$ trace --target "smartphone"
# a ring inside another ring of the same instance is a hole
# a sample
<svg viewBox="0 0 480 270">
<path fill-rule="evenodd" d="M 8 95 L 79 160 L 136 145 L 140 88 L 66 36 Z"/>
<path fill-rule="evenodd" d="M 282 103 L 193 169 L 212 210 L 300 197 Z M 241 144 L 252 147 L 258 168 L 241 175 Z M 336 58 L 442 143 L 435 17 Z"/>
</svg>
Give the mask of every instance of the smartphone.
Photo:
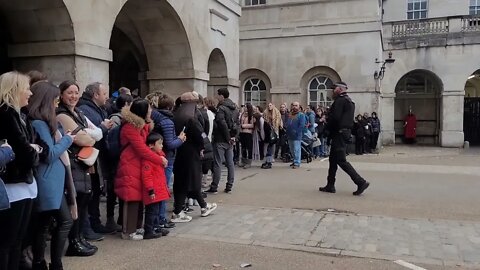
<svg viewBox="0 0 480 270">
<path fill-rule="evenodd" d="M 7 143 L 7 139 L 4 139 L 0 140 L 0 146 L 6 144 Z"/>
<path fill-rule="evenodd" d="M 186 126 L 184 126 L 182 130 L 182 132 L 185 132 Z"/>
</svg>

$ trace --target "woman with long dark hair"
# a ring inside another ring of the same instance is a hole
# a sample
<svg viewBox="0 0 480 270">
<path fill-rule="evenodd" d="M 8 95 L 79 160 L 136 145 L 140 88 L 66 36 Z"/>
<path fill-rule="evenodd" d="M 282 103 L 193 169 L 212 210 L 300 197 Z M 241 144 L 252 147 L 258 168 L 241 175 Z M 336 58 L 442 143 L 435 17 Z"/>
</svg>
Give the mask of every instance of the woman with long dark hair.
<svg viewBox="0 0 480 270">
<path fill-rule="evenodd" d="M 138 229 L 142 229 L 143 213 L 143 207 L 142 200 L 143 196 L 142 179 L 142 159 L 157 164 L 167 163 L 167 160 L 156 154 L 147 146 L 146 141 L 148 135 L 151 129 L 151 114 L 152 110 L 148 101 L 144 99 L 134 99 L 130 107 L 123 107 L 122 114 L 124 123 L 120 133 L 120 142 L 122 149 L 120 160 L 115 181 L 115 192 L 120 199 L 124 201 L 123 210 L 123 219 L 122 238 L 126 240 L 142 240 L 143 236 Z"/>
<path fill-rule="evenodd" d="M 82 233 L 85 222 L 81 222 L 88 220 L 88 205 L 92 191 L 90 173 L 94 173 L 94 167 L 88 166 L 77 158 L 78 154 L 83 147 L 91 147 L 103 137 L 102 131 L 87 119 L 81 111 L 76 108 L 80 96 L 78 85 L 72 81 L 64 81 L 59 85 L 60 93 L 60 98 L 59 105 L 56 112 L 58 121 L 62 126 L 65 131 L 75 131 L 75 140 L 68 150 L 69 154 L 72 175 L 76 191 L 76 200 L 79 218 L 74 222 L 69 234 L 69 245 L 67 249 L 66 256 L 90 256 L 96 253 L 97 247 L 86 241 Z"/>
<path fill-rule="evenodd" d="M 68 234 L 73 223 L 71 211 L 76 219 L 76 205 L 73 201 L 72 211 L 69 206 L 65 197 L 65 186 L 66 168 L 61 159 L 73 142 L 74 136 L 68 133 L 63 137 L 59 130 L 55 112 L 60 100 L 60 92 L 59 88 L 48 82 L 37 82 L 30 88 L 33 94 L 28 105 L 29 117 L 32 121 L 32 125 L 38 137 L 48 147 L 43 151 L 48 151 L 41 156 L 40 163 L 36 169 L 35 174 L 38 186 L 38 196 L 33 210 L 38 212 L 32 248 L 33 256 L 33 269 L 58 270 L 63 269 L 62 261 L 63 251 Z M 53 218 L 57 222 L 53 230 L 50 248 L 51 264 L 48 268 L 44 258 L 46 243 L 46 238 Z"/>
<path fill-rule="evenodd" d="M 15 153 L 16 158 L 12 162 L 8 163 L 2 175 L 10 205 L 9 209 L 0 211 L 0 269 L 13 270 L 18 269 L 22 246 L 22 242 L 27 232 L 33 201 L 37 196 L 37 185 L 32 171 L 38 162 L 39 155 L 42 151 L 41 147 L 35 143 L 35 136 L 30 122 L 27 118 L 21 111 L 22 108 L 28 105 L 31 94 L 29 83 L 29 77 L 16 71 L 1 74 L 0 79 L 0 122 L 3 126 L 0 130 L 0 140 L 7 140 Z"/>
<path fill-rule="evenodd" d="M 174 197 L 174 209 L 171 221 L 177 223 L 187 222 L 191 221 L 192 217 L 185 214 L 183 210 L 187 196 L 197 201 L 201 208 L 201 216 L 206 217 L 218 207 L 215 203 L 206 203 L 201 194 L 202 164 L 201 159 L 204 149 L 203 128 L 198 119 L 200 112 L 197 108 L 198 94 L 192 92 L 188 92 L 181 95 L 181 104 L 174 114 L 174 121 L 176 132 L 179 136 L 184 130 L 186 137 L 186 141 L 177 150 L 173 169 L 174 175 L 174 183 L 173 187 Z"/>
<path fill-rule="evenodd" d="M 253 134 L 255 126 L 254 110 L 252 105 L 248 102 L 246 105 L 246 111 L 243 112 L 240 118 L 240 140 L 241 146 L 242 162 L 241 167 L 247 168 L 251 167 L 253 151 Z"/>
</svg>

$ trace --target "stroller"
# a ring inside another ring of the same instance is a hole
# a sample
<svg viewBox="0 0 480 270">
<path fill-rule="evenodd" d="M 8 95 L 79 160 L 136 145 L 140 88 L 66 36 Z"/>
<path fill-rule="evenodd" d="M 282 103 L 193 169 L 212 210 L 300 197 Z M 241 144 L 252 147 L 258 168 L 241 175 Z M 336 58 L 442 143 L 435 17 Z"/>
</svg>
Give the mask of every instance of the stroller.
<svg viewBox="0 0 480 270">
<path fill-rule="evenodd" d="M 306 130 L 303 135 L 302 137 L 301 148 L 301 160 L 306 160 L 307 164 L 308 163 L 312 162 L 314 156 L 312 151 L 315 138 L 313 136 L 310 131 Z M 293 159 L 292 155 L 288 149 L 289 149 L 288 140 L 284 134 L 283 142 L 284 140 L 284 145 L 282 145 L 282 158 L 283 162 L 287 163 L 292 161 Z M 288 151 L 283 151 L 283 149 L 285 149 Z"/>
</svg>

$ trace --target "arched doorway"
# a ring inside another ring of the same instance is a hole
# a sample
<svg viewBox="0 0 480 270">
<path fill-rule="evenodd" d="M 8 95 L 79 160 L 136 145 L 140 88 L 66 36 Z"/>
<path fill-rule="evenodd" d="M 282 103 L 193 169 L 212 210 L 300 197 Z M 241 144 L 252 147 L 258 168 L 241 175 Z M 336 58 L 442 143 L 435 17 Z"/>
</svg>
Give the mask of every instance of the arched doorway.
<svg viewBox="0 0 480 270">
<path fill-rule="evenodd" d="M 193 89 L 193 79 L 194 74 L 191 50 L 187 35 L 180 18 L 174 8 L 165 0 L 128 0 L 123 6 L 115 21 L 110 42 L 110 47 L 113 52 L 113 60 L 110 78 L 115 87 L 124 84 L 140 86 L 140 95 L 145 95 L 150 92 L 159 90 L 176 96 L 186 89 Z"/>
<path fill-rule="evenodd" d="M 73 79 L 75 61 L 73 56 L 74 52 L 74 48 L 65 48 L 65 44 L 75 39 L 72 21 L 63 0 L 21 1 L 0 0 L 0 36 L 2 37 L 0 41 L 0 74 L 13 69 L 24 72 L 34 69 L 44 72 L 52 82 L 58 83 L 66 79 Z"/>
<path fill-rule="evenodd" d="M 208 64 L 208 72 L 210 76 L 208 83 L 208 87 L 207 92 L 208 96 L 214 96 L 217 90 L 221 88 L 227 88 L 228 83 L 227 70 L 227 66 L 226 61 L 224 55 L 220 49 L 216 48 L 211 53 L 209 57 Z"/>
<path fill-rule="evenodd" d="M 11 60 L 8 56 L 8 45 L 10 42 L 10 34 L 8 30 L 6 22 L 4 19 L 5 18 L 0 9 L 0 36 L 2 37 L 2 41 L 0 43 L 0 74 L 2 74 L 11 70 L 12 70 L 12 65 Z"/>
<path fill-rule="evenodd" d="M 465 87 L 464 112 L 464 131 L 465 141 L 469 141 L 470 145 L 480 145 L 480 69 L 475 71 L 472 75 L 468 77 Z"/>
<path fill-rule="evenodd" d="M 142 54 L 127 35 L 123 32 L 118 27 L 114 26 L 110 43 L 110 48 L 113 53 L 113 60 L 109 66 L 110 87 L 113 93 L 121 87 L 126 87 L 133 91 L 136 89 L 141 89 L 141 83 L 139 79 L 140 73 L 141 71 L 145 72 L 147 64 L 145 54 Z M 138 93 L 142 95 L 146 93 Z"/>
<path fill-rule="evenodd" d="M 440 143 L 439 137 L 441 128 L 440 123 L 441 94 L 443 90 L 443 85 L 440 79 L 434 73 L 427 70 L 414 70 L 404 75 L 397 84 L 395 90 L 396 95 L 395 100 L 395 113 L 394 111 L 396 143 L 403 143 L 404 125 L 404 120 L 410 110 L 416 116 L 417 122 L 416 135 L 417 133 L 417 143 L 431 145 Z"/>
</svg>

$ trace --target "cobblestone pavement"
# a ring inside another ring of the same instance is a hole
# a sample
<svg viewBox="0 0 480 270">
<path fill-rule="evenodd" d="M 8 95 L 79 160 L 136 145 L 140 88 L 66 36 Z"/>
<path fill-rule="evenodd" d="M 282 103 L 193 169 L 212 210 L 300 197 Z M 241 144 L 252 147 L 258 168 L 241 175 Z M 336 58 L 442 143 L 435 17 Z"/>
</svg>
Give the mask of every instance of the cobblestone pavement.
<svg viewBox="0 0 480 270">
<path fill-rule="evenodd" d="M 348 256 L 395 260 L 400 259 L 418 263 L 453 266 L 460 266 L 480 268 L 480 222 L 470 222 L 439 220 L 394 218 L 381 216 L 366 216 L 347 213 L 323 212 L 309 210 L 269 208 L 220 204 L 214 215 L 206 218 L 201 218 L 198 213 L 193 213 L 194 219 L 191 223 L 179 224 L 173 233 L 177 237 L 191 238 L 257 246 L 264 246 L 342 256 Z"/>
</svg>

